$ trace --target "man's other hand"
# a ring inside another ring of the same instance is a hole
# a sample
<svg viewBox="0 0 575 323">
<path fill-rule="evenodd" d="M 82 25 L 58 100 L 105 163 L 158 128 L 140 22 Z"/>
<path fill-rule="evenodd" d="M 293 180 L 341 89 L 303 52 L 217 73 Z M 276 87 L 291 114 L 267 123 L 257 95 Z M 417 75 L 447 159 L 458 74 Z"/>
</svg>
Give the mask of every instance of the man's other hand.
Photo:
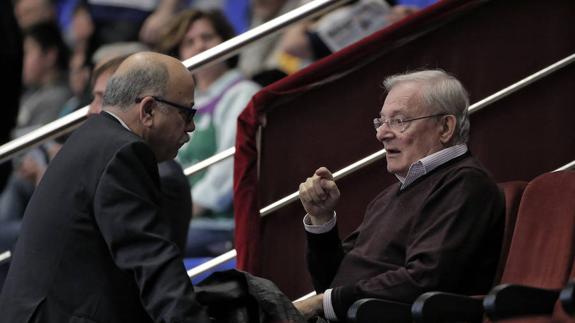
<svg viewBox="0 0 575 323">
<path fill-rule="evenodd" d="M 331 219 L 336 206 L 339 200 L 340 194 L 339 190 L 334 180 L 331 172 L 326 167 L 321 167 L 317 169 L 312 177 L 308 177 L 306 181 L 299 186 L 299 198 L 304 208 L 309 215 L 313 225 L 320 225 L 325 223 Z"/>
<path fill-rule="evenodd" d="M 319 315 L 323 315 L 323 294 L 319 294 L 304 300 L 293 303 L 296 308 L 305 318 L 307 320 Z"/>
</svg>

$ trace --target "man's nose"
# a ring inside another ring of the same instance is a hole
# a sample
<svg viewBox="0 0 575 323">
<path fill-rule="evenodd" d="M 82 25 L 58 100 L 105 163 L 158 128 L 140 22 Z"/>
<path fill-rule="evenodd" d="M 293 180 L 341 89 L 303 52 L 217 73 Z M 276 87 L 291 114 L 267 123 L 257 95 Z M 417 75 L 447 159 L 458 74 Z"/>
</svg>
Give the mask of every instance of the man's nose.
<svg viewBox="0 0 575 323">
<path fill-rule="evenodd" d="M 376 137 L 378 141 L 382 142 L 389 139 L 393 138 L 394 134 L 394 133 L 387 124 L 384 123 L 379 127 L 376 129 Z"/>
<path fill-rule="evenodd" d="M 186 126 L 186 132 L 193 132 L 195 129 L 195 123 L 193 120 L 189 122 Z"/>
</svg>

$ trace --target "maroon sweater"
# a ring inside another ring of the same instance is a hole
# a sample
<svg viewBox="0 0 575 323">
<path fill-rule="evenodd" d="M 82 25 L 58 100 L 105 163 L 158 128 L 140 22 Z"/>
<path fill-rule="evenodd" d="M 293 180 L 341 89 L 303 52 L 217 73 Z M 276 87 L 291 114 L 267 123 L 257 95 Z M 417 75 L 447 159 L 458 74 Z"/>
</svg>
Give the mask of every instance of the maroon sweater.
<svg viewBox="0 0 575 323">
<path fill-rule="evenodd" d="M 434 290 L 466 294 L 485 293 L 491 287 L 500 251 L 504 219 L 504 198 L 494 182 L 480 164 L 467 153 L 442 165 L 420 178 L 403 190 L 399 190 L 400 183 L 391 185 L 376 197 L 368 206 L 362 224 L 341 244 L 336 228 L 324 234 L 308 234 L 308 265 L 317 293 L 332 287 L 332 304 L 338 318 L 343 319 L 350 305 L 360 298 L 373 297 L 412 303 L 421 293 Z"/>
</svg>

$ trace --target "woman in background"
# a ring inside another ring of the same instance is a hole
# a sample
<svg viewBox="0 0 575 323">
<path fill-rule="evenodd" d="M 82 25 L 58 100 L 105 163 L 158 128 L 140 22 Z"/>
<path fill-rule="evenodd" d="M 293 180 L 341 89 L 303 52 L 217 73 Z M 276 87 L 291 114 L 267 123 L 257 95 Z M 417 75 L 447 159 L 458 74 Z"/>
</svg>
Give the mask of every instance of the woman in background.
<svg viewBox="0 0 575 323">
<path fill-rule="evenodd" d="M 235 141 L 237 117 L 246 106 L 253 95 L 259 90 L 259 85 L 245 78 L 236 68 L 239 59 L 235 56 L 226 61 L 209 65 L 193 72 L 196 78 L 195 107 L 199 110 L 195 118 L 196 128 L 187 144 L 180 149 L 177 157 L 184 168 L 194 164 L 224 150 L 233 147 Z M 233 168 L 233 159 L 227 159 L 189 178 L 192 189 L 193 209 L 185 256 L 190 257 L 216 256 L 233 248 L 233 234 L 234 224 L 232 202 Z M 162 52 L 184 60 L 215 46 L 234 36 L 233 28 L 221 13 L 216 11 L 207 12 L 190 9 L 179 13 L 166 28 L 157 49 Z"/>
</svg>

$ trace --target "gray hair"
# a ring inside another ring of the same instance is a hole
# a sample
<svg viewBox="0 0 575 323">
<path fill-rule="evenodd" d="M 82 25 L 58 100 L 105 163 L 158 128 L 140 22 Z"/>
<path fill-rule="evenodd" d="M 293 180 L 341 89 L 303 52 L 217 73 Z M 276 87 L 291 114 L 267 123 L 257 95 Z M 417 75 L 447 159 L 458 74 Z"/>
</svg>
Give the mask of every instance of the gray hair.
<svg viewBox="0 0 575 323">
<path fill-rule="evenodd" d="M 169 78 L 169 72 L 166 66 L 161 63 L 152 63 L 143 68 L 134 68 L 118 75 L 113 75 L 108 82 L 103 97 L 103 106 L 116 106 L 122 110 L 126 110 L 135 103 L 135 99 L 143 94 L 148 95 L 153 95 L 164 96 L 166 92 Z"/>
<path fill-rule="evenodd" d="M 442 113 L 454 115 L 457 121 L 453 141 L 454 145 L 468 142 L 470 126 L 468 115 L 469 100 L 467 92 L 461 83 L 453 76 L 440 69 L 435 69 L 394 75 L 386 78 L 383 83 L 384 87 L 388 92 L 395 86 L 401 83 L 415 82 L 423 84 L 422 89 L 419 97 L 420 101 L 424 106 L 432 109 L 431 113 Z"/>
</svg>

